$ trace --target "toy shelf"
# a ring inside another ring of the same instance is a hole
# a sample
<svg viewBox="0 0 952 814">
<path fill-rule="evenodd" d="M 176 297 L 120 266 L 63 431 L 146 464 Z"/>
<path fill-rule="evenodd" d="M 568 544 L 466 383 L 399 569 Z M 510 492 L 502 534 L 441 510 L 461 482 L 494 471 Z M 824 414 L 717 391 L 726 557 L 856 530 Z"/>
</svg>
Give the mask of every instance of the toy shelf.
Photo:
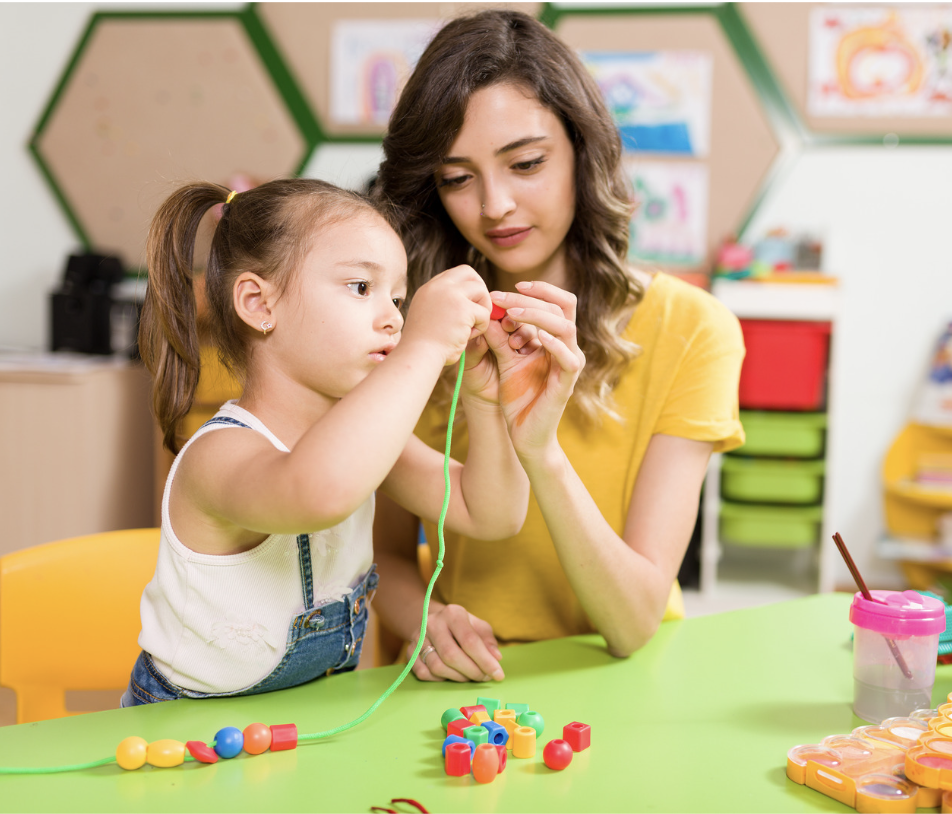
<svg viewBox="0 0 952 814">
<path fill-rule="evenodd" d="M 742 568 L 747 574 L 762 573 L 764 582 L 790 582 L 790 564 L 772 557 L 769 550 L 786 549 L 802 552 L 797 557 L 800 567 L 809 558 L 806 578 L 796 580 L 806 591 L 833 591 L 837 553 L 832 543 L 828 504 L 829 489 L 823 486 L 818 505 L 798 506 L 735 504 L 723 498 L 723 478 L 729 475 L 722 455 L 713 455 L 708 468 L 703 500 L 700 564 L 700 593 L 712 594 L 717 590 L 719 568 L 726 545 L 730 542 L 730 552 L 747 560 L 757 568 Z M 784 413 L 782 407 L 761 408 L 742 404 L 741 410 L 767 410 L 748 414 L 758 421 L 766 418 L 778 422 L 802 417 L 804 423 L 817 425 L 799 428 L 811 437 L 831 434 L 830 408 L 834 398 L 835 334 L 839 295 L 836 278 L 828 276 L 809 282 L 792 274 L 790 282 L 778 281 L 776 275 L 768 281 L 716 279 L 712 282 L 712 294 L 720 300 L 741 320 L 813 323 L 829 323 L 831 351 L 822 371 L 826 379 L 826 401 L 811 412 Z M 750 531 L 750 540 L 722 538 L 722 534 L 737 534 L 735 513 L 742 511 L 758 519 L 766 510 L 773 510 L 785 528 L 792 522 L 809 523 L 796 540 L 768 534 L 766 525 L 761 539 L 753 540 L 758 531 L 747 522 L 743 528 Z M 823 481 L 828 484 L 833 478 L 834 463 L 829 455 L 830 444 L 821 441 L 815 453 L 791 453 L 792 457 L 813 458 L 814 454 L 822 456 L 814 461 L 804 460 L 798 465 L 805 470 L 816 464 L 823 468 Z M 781 457 L 785 455 L 752 448 L 736 451 L 742 455 Z"/>
</svg>

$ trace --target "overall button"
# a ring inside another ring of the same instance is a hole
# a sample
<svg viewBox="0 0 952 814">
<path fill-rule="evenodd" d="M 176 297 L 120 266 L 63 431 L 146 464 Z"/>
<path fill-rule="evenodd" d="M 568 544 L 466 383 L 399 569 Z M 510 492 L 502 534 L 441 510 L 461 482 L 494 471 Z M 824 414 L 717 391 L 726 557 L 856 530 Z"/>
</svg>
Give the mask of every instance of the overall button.
<svg viewBox="0 0 952 814">
<path fill-rule="evenodd" d="M 360 610 L 360 600 L 359 598 L 354 602 L 353 612 L 355 615 L 359 614 Z"/>
<path fill-rule="evenodd" d="M 312 627 L 320 628 L 324 625 L 325 621 L 321 611 L 317 610 L 308 616 L 306 624 Z"/>
</svg>

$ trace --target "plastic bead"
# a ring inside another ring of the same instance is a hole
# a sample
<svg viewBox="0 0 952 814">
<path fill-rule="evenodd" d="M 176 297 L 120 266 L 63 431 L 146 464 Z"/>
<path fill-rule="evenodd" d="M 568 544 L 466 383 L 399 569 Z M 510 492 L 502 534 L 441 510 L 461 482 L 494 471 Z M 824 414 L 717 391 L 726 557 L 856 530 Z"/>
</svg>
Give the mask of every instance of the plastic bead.
<svg viewBox="0 0 952 814">
<path fill-rule="evenodd" d="M 218 762 L 219 757 L 215 751 L 205 743 L 198 741 L 189 741 L 185 744 L 187 750 L 195 760 L 202 763 L 211 764 Z"/>
<path fill-rule="evenodd" d="M 465 717 L 461 717 L 450 721 L 447 727 L 447 735 L 456 735 L 460 737 L 465 737 L 463 733 L 465 729 L 474 725 Z"/>
<path fill-rule="evenodd" d="M 241 752 L 243 747 L 243 736 L 241 730 L 234 727 L 225 727 L 216 732 L 214 751 L 222 758 L 228 759 L 233 758 Z"/>
<path fill-rule="evenodd" d="M 533 728 L 536 732 L 537 738 L 542 735 L 544 728 L 544 721 L 542 717 L 538 712 L 532 710 L 528 710 L 517 717 L 517 723 L 521 726 L 528 726 Z"/>
<path fill-rule="evenodd" d="M 487 712 L 477 709 L 469 718 L 470 722 L 475 725 L 479 725 L 486 721 L 492 720 Z"/>
<path fill-rule="evenodd" d="M 515 729 L 518 725 L 516 721 L 516 711 L 508 709 L 500 709 L 495 712 L 494 717 L 494 721 L 505 728 L 509 736 L 507 743 L 507 749 L 512 749 L 512 736 Z"/>
<path fill-rule="evenodd" d="M 480 725 L 487 730 L 489 735 L 488 742 L 491 743 L 505 746 L 509 738 L 509 734 L 505 728 L 500 724 L 490 721 L 486 721 Z"/>
<path fill-rule="evenodd" d="M 493 302 L 490 316 L 492 320 L 502 320 L 506 315 L 507 311 L 494 303 Z"/>
<path fill-rule="evenodd" d="M 449 724 L 455 720 L 466 720 L 466 718 L 459 709 L 452 708 L 446 710 L 441 717 L 441 722 L 442 728 L 446 731 Z"/>
<path fill-rule="evenodd" d="M 460 707 L 461 713 L 470 721 L 474 712 L 479 711 L 486 713 L 488 718 L 488 713 L 485 707 L 480 704 L 475 705 Z"/>
<path fill-rule="evenodd" d="M 523 727 L 519 726 L 514 730 L 511 740 L 513 744 L 512 749 L 513 758 L 534 758 L 536 745 L 536 735 L 535 730 L 531 727 Z"/>
<path fill-rule="evenodd" d="M 548 742 L 543 750 L 543 760 L 546 766 L 555 771 L 560 771 L 564 769 L 571 763 L 574 752 L 570 744 L 563 739 L 553 739 Z"/>
<path fill-rule="evenodd" d="M 506 703 L 506 710 L 514 710 L 517 717 L 524 712 L 529 710 L 528 704 L 514 703 Z"/>
<path fill-rule="evenodd" d="M 150 765 L 162 768 L 178 766 L 184 762 L 186 748 L 184 743 L 171 739 L 162 739 L 148 744 L 146 760 Z"/>
<path fill-rule="evenodd" d="M 287 750 L 291 750 L 296 748 L 298 739 L 298 732 L 295 724 L 286 724 L 282 725 L 272 725 L 270 728 L 272 737 L 270 749 L 273 752 Z"/>
<path fill-rule="evenodd" d="M 445 759 L 447 747 L 452 743 L 463 743 L 470 746 L 471 755 L 475 752 L 476 744 L 470 740 L 453 735 L 450 735 L 444 740 L 442 748 L 442 755 Z"/>
<path fill-rule="evenodd" d="M 470 773 L 471 761 L 471 752 L 467 744 L 457 742 L 448 745 L 446 750 L 445 761 L 445 769 L 447 775 L 454 776 L 464 776 Z"/>
<path fill-rule="evenodd" d="M 477 705 L 481 705 L 485 708 L 491 719 L 492 719 L 496 710 L 502 708 L 502 702 L 498 699 L 482 697 L 477 697 Z"/>
<path fill-rule="evenodd" d="M 488 783 L 494 780 L 499 771 L 499 758 L 497 748 L 492 744 L 479 744 L 472 759 L 472 771 L 474 779 L 480 783 Z"/>
<path fill-rule="evenodd" d="M 563 726 L 563 739 L 567 741 L 571 746 L 574 752 L 580 752 L 589 747 L 591 742 L 590 726 L 586 724 L 578 722 L 573 722 Z"/>
<path fill-rule="evenodd" d="M 496 744 L 495 747 L 499 754 L 499 771 L 500 773 L 505 769 L 507 762 L 508 751 L 505 745 L 501 744 Z"/>
<path fill-rule="evenodd" d="M 487 729 L 481 725 L 475 725 L 465 728 L 462 734 L 464 738 L 472 741 L 476 744 L 488 743 L 489 737 L 489 733 Z"/>
<path fill-rule="evenodd" d="M 116 762 L 122 769 L 129 770 L 135 770 L 140 768 L 145 764 L 147 755 L 148 743 L 145 739 L 137 736 L 130 736 L 121 741 L 116 750 Z"/>
<path fill-rule="evenodd" d="M 271 744 L 271 731 L 268 726 L 262 723 L 252 723 L 245 727 L 243 731 L 243 748 L 248 754 L 257 755 L 267 751 Z"/>
</svg>

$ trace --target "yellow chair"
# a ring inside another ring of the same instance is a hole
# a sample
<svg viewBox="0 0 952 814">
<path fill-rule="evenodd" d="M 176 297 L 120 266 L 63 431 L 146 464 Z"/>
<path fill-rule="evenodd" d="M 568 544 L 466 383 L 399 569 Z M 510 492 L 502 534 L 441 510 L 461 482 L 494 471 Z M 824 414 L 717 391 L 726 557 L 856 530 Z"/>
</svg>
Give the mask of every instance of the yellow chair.
<svg viewBox="0 0 952 814">
<path fill-rule="evenodd" d="M 115 531 L 73 538 L 32 547 L 0 557 L 0 685 L 13 689 L 17 699 L 17 724 L 75 714 L 66 710 L 65 691 L 124 689 L 140 649 L 137 643 L 140 627 L 139 604 L 142 591 L 154 574 L 160 535 L 158 528 Z"/>
</svg>

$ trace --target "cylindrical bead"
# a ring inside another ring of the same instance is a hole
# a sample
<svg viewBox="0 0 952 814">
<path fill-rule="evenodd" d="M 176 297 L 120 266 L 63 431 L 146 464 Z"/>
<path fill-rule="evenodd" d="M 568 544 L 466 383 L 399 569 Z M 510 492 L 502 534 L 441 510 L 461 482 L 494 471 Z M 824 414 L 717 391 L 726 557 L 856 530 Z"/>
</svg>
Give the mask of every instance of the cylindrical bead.
<svg viewBox="0 0 952 814">
<path fill-rule="evenodd" d="M 531 727 L 524 727 L 520 726 L 515 729 L 509 741 L 513 743 L 512 752 L 514 758 L 531 758 L 535 755 L 536 739 L 536 731 Z"/>
</svg>

